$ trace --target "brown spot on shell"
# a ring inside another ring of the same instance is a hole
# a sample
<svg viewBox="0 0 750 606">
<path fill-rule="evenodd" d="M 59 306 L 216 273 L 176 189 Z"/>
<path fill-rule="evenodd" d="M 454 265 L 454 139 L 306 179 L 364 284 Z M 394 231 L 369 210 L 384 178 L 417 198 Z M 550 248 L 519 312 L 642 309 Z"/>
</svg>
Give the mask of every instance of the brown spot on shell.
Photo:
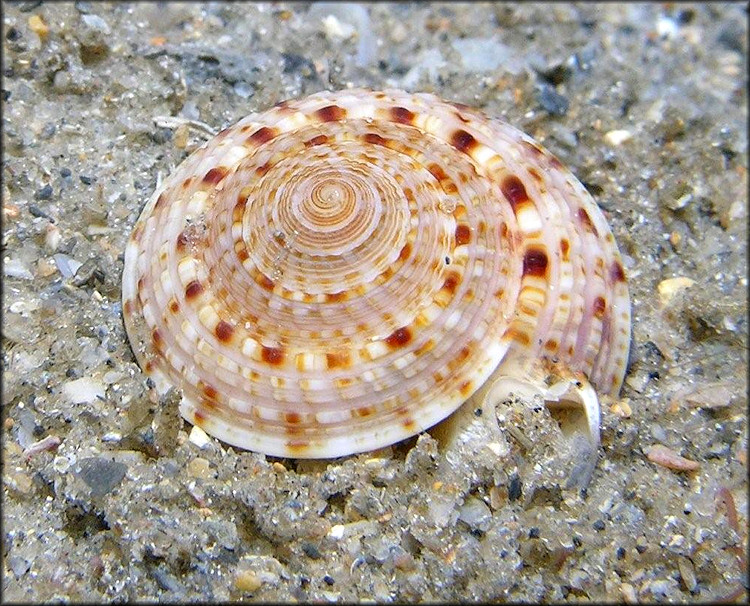
<svg viewBox="0 0 750 606">
<path fill-rule="evenodd" d="M 455 272 L 450 272 L 447 276 L 443 284 L 442 288 L 448 290 L 451 294 L 455 293 L 455 291 L 459 282 L 460 278 L 459 274 Z"/>
<path fill-rule="evenodd" d="M 548 263 L 548 258 L 545 251 L 535 247 L 531 247 L 525 251 L 523 262 L 523 275 L 530 275 L 540 277 L 546 276 L 546 274 Z"/>
<path fill-rule="evenodd" d="M 510 203 L 514 210 L 520 205 L 529 201 L 525 186 L 517 176 L 513 175 L 508 175 L 503 180 L 501 184 L 501 190 L 503 194 Z"/>
<path fill-rule="evenodd" d="M 263 126 L 254 132 L 246 139 L 246 143 L 252 144 L 258 146 L 262 145 L 270 141 L 277 136 L 278 130 L 274 128 Z"/>
<path fill-rule="evenodd" d="M 473 135 L 462 129 L 458 129 L 452 133 L 450 141 L 453 146 L 458 150 L 464 153 L 468 154 L 479 145 L 478 143 Z"/>
<path fill-rule="evenodd" d="M 593 234 L 593 235 L 598 237 L 598 232 L 591 219 L 587 211 L 583 208 L 579 208 L 577 212 L 577 216 L 581 224 L 585 229 Z"/>
<path fill-rule="evenodd" d="M 617 282 L 625 282 L 626 280 L 624 270 L 619 260 L 615 260 L 612 264 L 610 272 L 612 281 Z"/>
<path fill-rule="evenodd" d="M 338 352 L 330 352 L 326 353 L 326 360 L 328 369 L 342 368 L 346 368 L 350 366 L 351 362 L 350 355 L 347 351 L 340 351 Z"/>
<path fill-rule="evenodd" d="M 521 346 L 528 347 L 530 344 L 530 337 L 524 332 L 513 326 L 512 326 L 506 331 L 505 336 Z"/>
<path fill-rule="evenodd" d="M 123 310 L 125 314 L 131 314 L 133 310 L 133 304 L 132 300 L 129 299 L 124 301 L 123 306 Z"/>
<path fill-rule="evenodd" d="M 459 224 L 456 226 L 455 235 L 456 245 L 458 246 L 468 244 L 471 239 L 471 230 L 469 226 L 464 224 Z"/>
<path fill-rule="evenodd" d="M 234 327 L 230 324 L 224 320 L 220 320 L 217 324 L 215 328 L 215 333 L 218 339 L 223 342 L 227 342 L 231 340 L 234 333 Z"/>
<path fill-rule="evenodd" d="M 206 172 L 203 178 L 203 182 L 207 184 L 216 184 L 222 180 L 226 175 L 228 171 L 227 167 L 219 166 L 220 167 L 215 167 Z"/>
<path fill-rule="evenodd" d="M 284 421 L 288 424 L 298 424 L 301 422 L 302 418 L 300 414 L 295 412 L 288 412 L 284 414 Z"/>
<path fill-rule="evenodd" d="M 413 124 L 415 117 L 416 117 L 414 113 L 406 108 L 398 106 L 390 108 L 390 113 L 393 121 L 403 124 L 407 124 L 408 125 Z"/>
<path fill-rule="evenodd" d="M 340 291 L 335 293 L 326 293 L 325 298 L 326 302 L 340 302 L 348 300 L 348 295 L 347 291 Z"/>
<path fill-rule="evenodd" d="M 375 133 L 367 133 L 362 136 L 363 141 L 369 144 L 384 146 L 387 146 L 388 142 L 385 138 Z"/>
<path fill-rule="evenodd" d="M 364 406 L 353 409 L 353 416 L 356 416 L 362 418 L 370 416 L 375 413 L 375 408 L 371 406 Z"/>
<path fill-rule="evenodd" d="M 167 197 L 166 192 L 162 192 L 157 199 L 155 206 L 155 210 L 159 209 L 166 204 L 167 200 Z"/>
<path fill-rule="evenodd" d="M 154 348 L 158 351 L 162 351 L 161 350 L 164 344 L 164 342 L 160 332 L 158 329 L 153 329 L 151 335 L 152 340 Z"/>
<path fill-rule="evenodd" d="M 170 310 L 173 314 L 177 314 L 179 310 L 179 305 L 176 299 L 172 298 L 170 301 L 169 306 Z"/>
<path fill-rule="evenodd" d="M 189 241 L 188 237 L 183 230 L 177 237 L 176 242 L 176 248 L 178 252 L 183 252 L 185 249 Z"/>
<path fill-rule="evenodd" d="M 284 362 L 285 354 L 284 350 L 282 348 L 262 346 L 261 356 L 264 362 L 273 365 L 280 365 Z"/>
<path fill-rule="evenodd" d="M 606 302 L 604 298 L 599 296 L 594 299 L 593 304 L 593 310 L 595 317 L 601 319 L 605 313 L 606 307 Z"/>
<path fill-rule="evenodd" d="M 305 440 L 291 440 L 286 443 L 286 447 L 289 452 L 294 455 L 298 456 L 307 451 L 310 445 L 309 441 Z"/>
<path fill-rule="evenodd" d="M 216 400 L 218 396 L 218 391 L 211 385 L 205 382 L 201 382 L 201 386 L 204 396 L 210 400 Z"/>
<path fill-rule="evenodd" d="M 336 105 L 330 105 L 319 109 L 315 113 L 319 120 L 326 122 L 339 121 L 344 119 L 348 112 L 343 108 Z"/>
<path fill-rule="evenodd" d="M 405 346 L 412 339 L 412 335 L 408 327 L 401 327 L 396 330 L 384 340 L 390 348 L 396 348 Z"/>
<path fill-rule="evenodd" d="M 193 299 L 197 297 L 204 291 L 204 287 L 199 281 L 193 280 L 186 286 L 185 291 L 185 295 L 186 299 Z"/>
<path fill-rule="evenodd" d="M 321 134 L 305 142 L 304 145 L 308 147 L 316 146 L 325 144 L 329 142 L 329 137 L 325 135 Z"/>
<path fill-rule="evenodd" d="M 275 288 L 275 282 L 268 277 L 268 276 L 264 274 L 260 274 L 258 282 L 259 285 L 266 290 L 271 291 Z"/>
<path fill-rule="evenodd" d="M 562 238 L 560 241 L 560 248 L 562 255 L 563 261 L 569 261 L 569 252 L 570 246 L 569 242 L 567 238 Z"/>
<path fill-rule="evenodd" d="M 412 245 L 407 242 L 402 248 L 399 254 L 399 260 L 404 261 L 409 257 L 412 247 L 410 246 Z"/>
</svg>

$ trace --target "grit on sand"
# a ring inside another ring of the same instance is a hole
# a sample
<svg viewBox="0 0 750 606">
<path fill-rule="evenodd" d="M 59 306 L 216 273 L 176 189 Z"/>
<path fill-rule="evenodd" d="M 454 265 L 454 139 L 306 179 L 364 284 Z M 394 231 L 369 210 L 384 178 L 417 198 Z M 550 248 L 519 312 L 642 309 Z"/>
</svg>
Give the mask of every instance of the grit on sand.
<svg viewBox="0 0 750 606">
<path fill-rule="evenodd" d="M 745 4 L 505 4 L 77 3 L 7 2 L 3 4 L 3 595 L 6 602 L 134 600 L 376 601 L 672 601 L 745 600 L 747 528 L 747 9 Z M 634 308 L 631 361 L 621 400 L 604 407 L 599 462 L 587 487 L 570 488 L 571 452 L 548 409 L 517 400 L 506 405 L 498 416 L 505 442 L 447 448 L 436 429 L 377 452 L 326 461 L 275 459 L 193 437 L 171 401 L 155 402 L 125 338 L 120 303 L 122 255 L 131 227 L 161 178 L 212 132 L 281 100 L 354 86 L 427 91 L 504 119 L 536 138 L 576 174 L 600 203 L 622 251 Z M 682 470 L 663 465 L 660 448 L 695 463 Z"/>
</svg>

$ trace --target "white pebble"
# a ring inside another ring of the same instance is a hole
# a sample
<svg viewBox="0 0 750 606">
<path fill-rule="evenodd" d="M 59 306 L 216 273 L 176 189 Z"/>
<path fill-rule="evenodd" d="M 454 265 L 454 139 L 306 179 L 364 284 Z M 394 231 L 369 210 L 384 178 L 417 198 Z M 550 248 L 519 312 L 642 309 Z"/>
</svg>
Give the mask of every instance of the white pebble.
<svg viewBox="0 0 750 606">
<path fill-rule="evenodd" d="M 207 447 L 211 442 L 210 437 L 201 428 L 194 425 L 189 435 L 189 440 L 201 449 Z"/>
<path fill-rule="evenodd" d="M 632 138 L 632 132 L 625 130 L 613 130 L 608 132 L 604 135 L 604 139 L 606 143 L 612 146 L 618 146 L 628 140 Z"/>
<path fill-rule="evenodd" d="M 67 382 L 62 387 L 63 394 L 74 404 L 94 402 L 98 398 L 104 398 L 105 391 L 105 387 L 101 381 L 93 379 L 89 377 L 82 377 L 82 378 Z"/>
</svg>

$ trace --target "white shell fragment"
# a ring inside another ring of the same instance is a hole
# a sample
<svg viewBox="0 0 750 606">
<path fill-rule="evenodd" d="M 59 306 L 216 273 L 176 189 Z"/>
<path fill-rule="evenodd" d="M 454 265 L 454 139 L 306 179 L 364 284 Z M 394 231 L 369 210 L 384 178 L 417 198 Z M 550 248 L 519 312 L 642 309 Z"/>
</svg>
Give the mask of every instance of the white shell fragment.
<svg viewBox="0 0 750 606">
<path fill-rule="evenodd" d="M 616 396 L 624 378 L 630 339 L 630 300 L 619 253 L 604 216 L 578 180 L 530 137 L 473 109 L 426 94 L 349 90 L 319 93 L 251 115 L 224 130 L 185 160 L 159 187 L 141 213 L 126 248 L 123 281 L 123 307 L 126 330 L 139 363 L 161 394 L 173 386 L 182 391 L 181 414 L 190 422 L 231 445 L 272 455 L 309 458 L 341 456 L 383 447 L 423 431 L 449 415 L 485 383 L 527 367 L 539 376 L 572 377 L 565 385 L 548 384 L 542 391 L 553 398 L 564 398 L 572 384 L 583 389 L 574 399 L 585 407 L 591 429 L 598 437 L 598 393 Z"/>
</svg>

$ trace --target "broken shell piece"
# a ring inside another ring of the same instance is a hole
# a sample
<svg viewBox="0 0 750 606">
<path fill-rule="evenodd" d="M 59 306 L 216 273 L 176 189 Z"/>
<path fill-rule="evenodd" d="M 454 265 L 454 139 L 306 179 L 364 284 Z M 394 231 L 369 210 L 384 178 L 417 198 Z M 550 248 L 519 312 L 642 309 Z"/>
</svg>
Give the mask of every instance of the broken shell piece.
<svg viewBox="0 0 750 606">
<path fill-rule="evenodd" d="M 649 461 L 666 468 L 678 471 L 693 471 L 699 469 L 700 465 L 698 462 L 690 460 L 681 456 L 667 447 L 661 444 L 655 444 L 643 449 Z"/>
<path fill-rule="evenodd" d="M 662 307 L 666 306 L 677 293 L 682 290 L 690 287 L 695 284 L 695 281 L 686 277 L 677 277 L 664 280 L 658 284 L 657 288 L 659 295 L 660 302 Z"/>
</svg>

